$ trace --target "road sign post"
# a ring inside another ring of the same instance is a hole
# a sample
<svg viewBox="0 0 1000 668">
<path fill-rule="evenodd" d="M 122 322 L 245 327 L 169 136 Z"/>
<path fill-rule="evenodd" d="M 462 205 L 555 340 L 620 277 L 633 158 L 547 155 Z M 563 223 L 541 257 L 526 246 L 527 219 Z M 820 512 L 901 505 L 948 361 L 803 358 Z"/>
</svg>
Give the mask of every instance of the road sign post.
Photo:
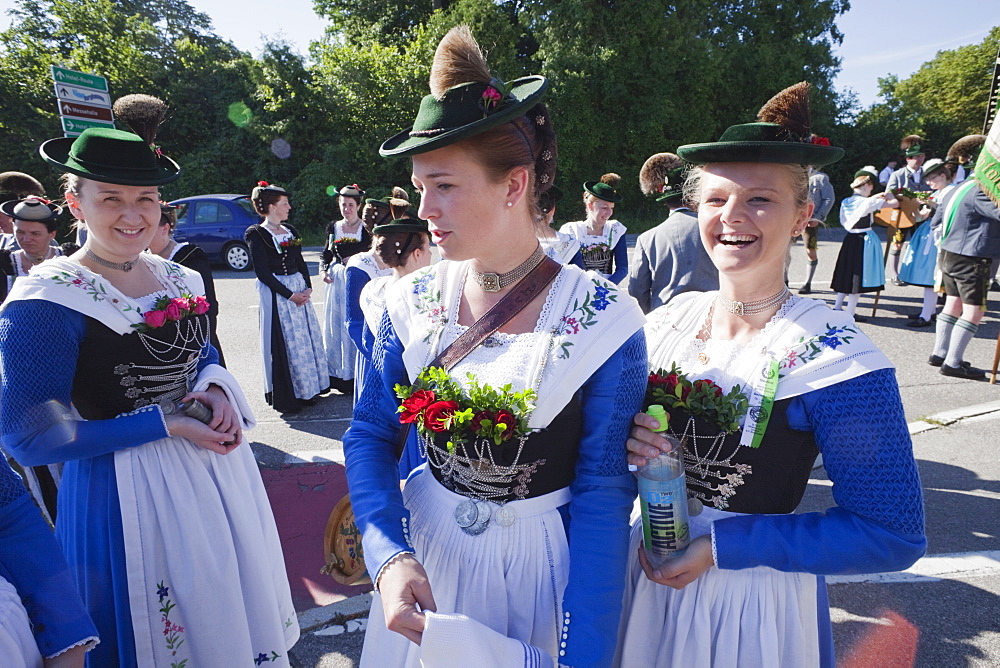
<svg viewBox="0 0 1000 668">
<path fill-rule="evenodd" d="M 81 72 L 52 64 L 51 70 L 60 118 L 65 136 L 77 136 L 86 129 L 92 127 L 106 127 L 115 128 L 107 79 L 101 76 Z"/>
</svg>

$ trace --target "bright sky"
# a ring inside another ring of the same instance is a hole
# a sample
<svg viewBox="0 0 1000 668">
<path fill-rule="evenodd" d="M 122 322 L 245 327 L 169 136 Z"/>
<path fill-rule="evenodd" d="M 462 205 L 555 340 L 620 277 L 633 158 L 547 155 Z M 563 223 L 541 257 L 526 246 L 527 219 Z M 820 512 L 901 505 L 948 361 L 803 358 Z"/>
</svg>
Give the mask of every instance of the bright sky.
<svg viewBox="0 0 1000 668">
<path fill-rule="evenodd" d="M 938 52 L 981 41 L 993 26 L 1000 25 L 1000 3 L 995 0 L 854 0 L 852 8 L 837 21 L 845 39 L 837 53 L 842 59 L 842 69 L 836 81 L 839 89 L 855 89 L 862 105 L 866 107 L 878 99 L 877 79 L 888 74 L 906 78 Z M 307 55 L 309 42 L 322 36 L 326 23 L 314 14 L 310 0 L 283 0 L 280 11 L 274 11 L 274 0 L 188 0 L 190 4 L 211 17 L 217 34 L 232 41 L 238 47 L 258 56 L 262 37 L 280 37 L 294 44 L 303 55 Z M 7 27 L 10 23 L 5 11 L 14 6 L 14 0 L 0 0 L 0 26 Z"/>
</svg>

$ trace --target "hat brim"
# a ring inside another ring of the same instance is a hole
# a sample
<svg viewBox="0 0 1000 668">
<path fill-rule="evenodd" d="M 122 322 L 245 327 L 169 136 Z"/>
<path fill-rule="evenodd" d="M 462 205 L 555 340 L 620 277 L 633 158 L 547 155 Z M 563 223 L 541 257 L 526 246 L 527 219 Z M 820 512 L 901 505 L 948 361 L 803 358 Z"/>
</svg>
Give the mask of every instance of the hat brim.
<svg viewBox="0 0 1000 668">
<path fill-rule="evenodd" d="M 520 78 L 510 82 L 510 94 L 518 102 L 501 108 L 477 121 L 431 136 L 411 136 L 412 126 L 388 139 L 380 146 L 379 153 L 384 157 L 403 157 L 427 152 L 450 145 L 471 137 L 516 118 L 522 115 L 542 98 L 548 87 L 548 81 L 545 77 L 534 75 Z"/>
<path fill-rule="evenodd" d="M 44 205 L 49 209 L 49 214 L 46 218 L 36 219 L 24 218 L 15 214 L 14 209 L 22 200 L 16 199 L 3 202 L 0 206 L 0 212 L 15 220 L 20 220 L 26 222 L 32 222 L 45 223 L 57 219 L 63 210 L 62 207 L 51 203 Z"/>
<path fill-rule="evenodd" d="M 621 194 L 616 192 L 614 197 L 609 197 L 606 195 L 595 192 L 594 188 L 600 181 L 587 181 L 583 186 L 585 191 L 600 200 L 616 204 L 621 202 L 623 198 Z"/>
<path fill-rule="evenodd" d="M 82 165 L 69 155 L 74 140 L 71 136 L 47 140 L 39 148 L 39 153 L 46 162 L 64 171 L 95 181 L 120 185 L 147 186 L 157 186 L 173 182 L 180 177 L 181 168 L 171 159 L 162 155 L 157 158 L 158 167 L 155 174 L 142 175 L 133 169 L 117 169 L 109 166 L 101 172 L 96 172 Z"/>
<path fill-rule="evenodd" d="M 841 159 L 844 154 L 844 148 L 796 142 L 766 141 L 748 141 L 744 142 L 716 142 L 685 145 L 677 149 L 678 155 L 689 163 L 704 164 L 719 162 L 750 162 L 809 165 L 818 167 L 831 164 Z"/>
<path fill-rule="evenodd" d="M 429 234 L 429 230 L 426 224 L 421 225 L 414 223 L 390 223 L 383 225 L 375 226 L 372 230 L 372 234 L 377 235 L 383 235 L 396 232 L 424 233 Z"/>
<path fill-rule="evenodd" d="M 660 202 L 669 201 L 675 199 L 679 199 L 683 197 L 683 192 L 679 191 L 675 191 L 671 192 L 667 192 L 660 195 L 655 199 L 656 202 Z"/>
</svg>

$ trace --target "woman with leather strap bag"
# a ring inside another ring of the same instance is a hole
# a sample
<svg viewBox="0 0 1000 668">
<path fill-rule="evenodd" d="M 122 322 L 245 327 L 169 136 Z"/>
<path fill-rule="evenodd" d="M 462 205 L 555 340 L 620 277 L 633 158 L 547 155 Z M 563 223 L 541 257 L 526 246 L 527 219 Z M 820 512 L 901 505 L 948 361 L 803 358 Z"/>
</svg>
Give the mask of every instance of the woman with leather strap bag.
<svg viewBox="0 0 1000 668">
<path fill-rule="evenodd" d="M 570 265 L 553 269 L 537 242 L 538 196 L 552 185 L 556 167 L 556 142 L 549 113 L 540 101 L 549 83 L 537 75 L 506 83 L 493 76 L 466 26 L 453 29 L 438 46 L 431 72 L 431 94 L 424 98 L 413 126 L 384 142 L 382 155 L 413 157 L 412 183 L 421 195 L 418 217 L 426 220 L 444 261 L 399 280 L 386 294 L 387 312 L 380 325 L 370 371 L 344 443 L 351 497 L 376 591 L 361 662 L 363 666 L 454 665 L 471 661 L 469 635 L 489 636 L 523 662 L 525 657 L 576 666 L 608 664 L 613 653 L 626 558 L 627 526 L 635 490 L 623 453 L 631 413 L 641 405 L 646 373 L 642 315 L 634 301 L 598 275 Z M 400 493 L 394 448 L 401 423 L 408 425 L 427 464 L 415 469 Z M 537 282 L 535 292 L 518 286 Z"/>
</svg>

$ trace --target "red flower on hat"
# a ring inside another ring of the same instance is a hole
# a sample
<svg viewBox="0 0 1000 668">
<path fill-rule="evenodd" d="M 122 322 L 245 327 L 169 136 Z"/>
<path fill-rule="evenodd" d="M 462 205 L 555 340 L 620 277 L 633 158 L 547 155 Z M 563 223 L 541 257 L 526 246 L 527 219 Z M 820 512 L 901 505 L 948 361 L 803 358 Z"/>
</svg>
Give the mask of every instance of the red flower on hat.
<svg viewBox="0 0 1000 668">
<path fill-rule="evenodd" d="M 824 137 L 817 136 L 813 136 L 811 143 L 815 145 L 826 146 L 831 146 L 830 140 L 828 138 Z"/>
<path fill-rule="evenodd" d="M 257 185 L 260 187 L 268 187 L 270 184 L 268 182 L 264 181 L 258 181 Z"/>
<path fill-rule="evenodd" d="M 483 108 L 487 111 L 494 109 L 502 99 L 501 93 L 495 88 L 489 85 L 484 91 L 482 95 L 482 102 Z"/>
</svg>

